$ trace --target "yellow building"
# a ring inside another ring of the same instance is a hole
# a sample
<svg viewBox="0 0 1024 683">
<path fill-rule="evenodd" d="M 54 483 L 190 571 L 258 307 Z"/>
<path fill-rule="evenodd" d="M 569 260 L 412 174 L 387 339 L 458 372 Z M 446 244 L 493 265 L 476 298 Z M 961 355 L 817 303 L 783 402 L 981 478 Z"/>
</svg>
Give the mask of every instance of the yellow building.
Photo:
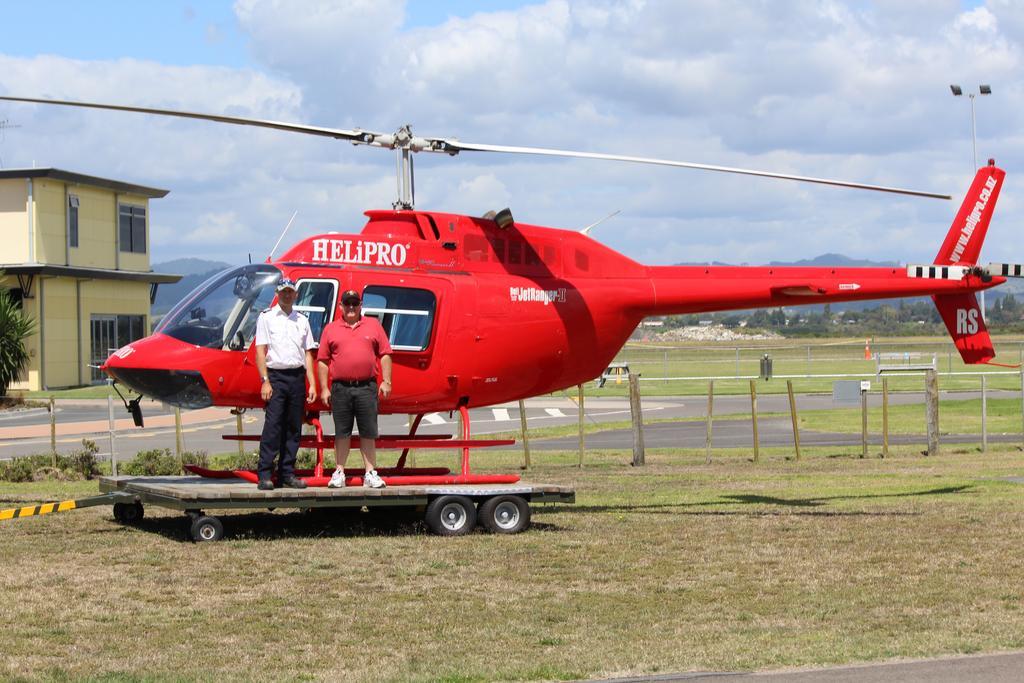
<svg viewBox="0 0 1024 683">
<path fill-rule="evenodd" d="M 164 197 L 168 191 L 51 168 L 0 170 L 0 285 L 10 290 L 25 312 L 38 323 L 36 333 L 26 341 L 31 360 L 22 380 L 9 387 L 14 390 L 38 390 L 78 386 L 104 380 L 97 368 L 116 348 L 148 334 L 150 305 L 158 284 L 177 282 L 182 276 L 153 273 L 150 268 L 149 199 Z"/>
</svg>

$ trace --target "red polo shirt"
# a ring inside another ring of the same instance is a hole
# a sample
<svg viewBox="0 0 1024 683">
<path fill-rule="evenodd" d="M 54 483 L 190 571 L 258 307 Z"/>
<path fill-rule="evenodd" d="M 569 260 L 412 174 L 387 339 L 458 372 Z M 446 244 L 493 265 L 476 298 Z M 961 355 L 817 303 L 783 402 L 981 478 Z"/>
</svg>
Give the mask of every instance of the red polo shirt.
<svg viewBox="0 0 1024 683">
<path fill-rule="evenodd" d="M 377 360 L 381 357 L 392 353 L 388 338 L 382 326 L 376 318 L 364 316 L 352 326 L 341 319 L 336 320 L 325 327 L 321 335 L 317 359 L 328 364 L 330 380 L 358 381 L 376 377 Z"/>
</svg>

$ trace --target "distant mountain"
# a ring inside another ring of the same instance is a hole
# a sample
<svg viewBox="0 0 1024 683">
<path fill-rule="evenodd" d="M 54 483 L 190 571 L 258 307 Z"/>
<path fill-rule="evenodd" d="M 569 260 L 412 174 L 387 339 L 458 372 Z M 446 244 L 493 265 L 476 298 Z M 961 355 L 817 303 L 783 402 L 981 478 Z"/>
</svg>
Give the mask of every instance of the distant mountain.
<svg viewBox="0 0 1024 683">
<path fill-rule="evenodd" d="M 193 275 L 207 273 L 216 270 L 222 270 L 230 266 L 229 264 L 217 261 L 213 261 L 196 258 L 182 258 L 151 265 L 155 272 L 186 275 Z"/>
<path fill-rule="evenodd" d="M 791 262 L 772 261 L 767 265 L 774 266 L 827 267 L 825 266 L 844 267 L 890 267 L 899 265 L 898 261 L 889 261 L 877 262 L 864 259 L 853 259 L 841 254 L 831 253 L 826 253 L 809 260 L 807 259 Z"/>
<path fill-rule="evenodd" d="M 158 288 L 155 300 L 151 307 L 151 317 L 155 319 L 165 314 L 185 296 L 208 278 L 230 266 L 226 263 L 195 258 L 184 258 L 152 265 L 153 270 L 160 273 L 181 274 L 185 276 L 178 282 L 171 284 L 161 284 Z"/>
<path fill-rule="evenodd" d="M 811 259 L 805 259 L 793 262 L 773 261 L 765 265 L 775 266 L 826 267 L 830 266 L 841 267 L 890 267 L 900 265 L 895 261 L 887 261 L 877 262 L 864 259 L 853 259 L 844 255 L 835 253 L 826 253 Z M 679 263 L 674 265 L 685 266 L 709 265 L 718 266 L 740 265 L 744 266 L 751 265 L 746 263 L 738 264 L 732 264 L 717 261 L 709 263 Z"/>
</svg>

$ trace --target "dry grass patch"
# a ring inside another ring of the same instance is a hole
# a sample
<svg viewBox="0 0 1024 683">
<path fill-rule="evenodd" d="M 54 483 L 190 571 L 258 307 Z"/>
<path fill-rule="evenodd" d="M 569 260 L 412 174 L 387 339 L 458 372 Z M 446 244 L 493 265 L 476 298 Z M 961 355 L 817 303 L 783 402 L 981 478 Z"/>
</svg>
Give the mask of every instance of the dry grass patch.
<svg viewBox="0 0 1024 683">
<path fill-rule="evenodd" d="M 861 460 L 835 448 L 792 463 L 784 450 L 764 449 L 756 466 L 740 451 L 704 464 L 702 453 L 648 451 L 648 467 L 630 469 L 626 453 L 590 453 L 585 469 L 574 468 L 575 453 L 547 455 L 527 478 L 576 486 L 578 504 L 538 507 L 531 532 L 507 538 L 480 533 L 457 539 L 433 538 L 415 523 L 378 514 L 224 513 L 227 540 L 198 546 L 184 541 L 183 514 L 150 507 L 140 528 L 119 527 L 104 507 L 0 524 L 6 571 L 0 577 L 5 644 L 0 659 L 0 678 L 428 680 L 560 679 L 695 670 L 741 670 L 1024 648 L 1024 562 L 1018 551 L 1024 541 L 1024 488 L 1003 478 L 1024 475 L 1024 459 L 1018 452 Z M 4 485 L 0 505 L 93 493 L 88 481 Z M 505 469 L 520 460 L 511 451 L 485 460 Z"/>
</svg>

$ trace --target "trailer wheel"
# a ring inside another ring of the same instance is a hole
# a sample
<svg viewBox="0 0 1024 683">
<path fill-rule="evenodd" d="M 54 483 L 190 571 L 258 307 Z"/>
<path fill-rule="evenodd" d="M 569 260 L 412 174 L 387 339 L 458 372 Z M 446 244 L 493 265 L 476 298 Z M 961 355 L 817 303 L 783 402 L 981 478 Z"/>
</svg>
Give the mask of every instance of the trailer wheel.
<svg viewBox="0 0 1024 683">
<path fill-rule="evenodd" d="M 428 525 L 436 534 L 444 536 L 456 536 L 468 534 L 473 530 L 476 524 L 476 509 L 471 499 L 464 496 L 450 495 L 444 495 L 436 498 L 428 504 L 425 514 L 425 520 Z"/>
<path fill-rule="evenodd" d="M 223 526 L 221 522 L 218 518 L 210 516 L 198 516 L 192 522 L 190 531 L 193 541 L 198 542 L 207 542 L 220 540 L 223 536 Z"/>
<path fill-rule="evenodd" d="M 490 531 L 499 534 L 511 534 L 518 533 L 529 527 L 531 517 L 531 513 L 528 501 L 519 496 L 511 495 L 503 495 L 490 498 L 481 503 L 479 511 L 480 522 Z"/>
<path fill-rule="evenodd" d="M 113 514 L 115 519 L 121 523 L 126 524 L 135 524 L 141 521 L 144 516 L 144 509 L 141 503 L 137 502 L 131 503 L 115 503 L 113 506 Z"/>
</svg>

